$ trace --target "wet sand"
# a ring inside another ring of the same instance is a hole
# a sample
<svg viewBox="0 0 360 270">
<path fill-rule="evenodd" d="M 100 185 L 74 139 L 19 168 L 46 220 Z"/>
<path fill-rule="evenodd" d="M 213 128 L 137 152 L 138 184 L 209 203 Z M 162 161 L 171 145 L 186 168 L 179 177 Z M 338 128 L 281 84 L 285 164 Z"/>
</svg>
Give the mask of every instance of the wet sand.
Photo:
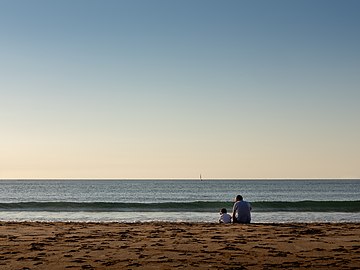
<svg viewBox="0 0 360 270">
<path fill-rule="evenodd" d="M 326 223 L 258 224 L 241 225 L 237 224 L 226 225 L 203 223 L 104 223 L 0 222 L 0 269 L 131 269 L 355 269 L 360 269 L 360 223 Z"/>
</svg>

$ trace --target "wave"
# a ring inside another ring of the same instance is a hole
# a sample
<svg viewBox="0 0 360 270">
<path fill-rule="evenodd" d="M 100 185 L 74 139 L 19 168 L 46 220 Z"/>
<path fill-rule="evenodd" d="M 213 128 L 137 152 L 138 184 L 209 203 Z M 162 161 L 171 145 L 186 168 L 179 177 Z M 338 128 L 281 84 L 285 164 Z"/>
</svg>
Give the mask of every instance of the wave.
<svg viewBox="0 0 360 270">
<path fill-rule="evenodd" d="M 27 202 L 5 203 L 0 203 L 0 211 L 37 211 L 60 212 L 216 212 L 223 208 L 227 208 L 230 213 L 233 203 L 231 202 L 209 201 L 197 201 L 195 202 L 174 202 L 152 203 L 131 203 L 109 202 Z M 259 202 L 251 202 L 253 212 L 349 212 L 353 213 L 360 212 L 360 201 L 300 201 L 296 202 L 280 201 L 263 201 Z"/>
</svg>

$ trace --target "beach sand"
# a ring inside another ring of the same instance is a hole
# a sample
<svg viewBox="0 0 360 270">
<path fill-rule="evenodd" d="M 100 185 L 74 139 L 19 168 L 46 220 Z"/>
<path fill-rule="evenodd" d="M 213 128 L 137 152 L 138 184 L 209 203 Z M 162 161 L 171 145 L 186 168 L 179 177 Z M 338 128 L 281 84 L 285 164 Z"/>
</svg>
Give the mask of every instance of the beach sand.
<svg viewBox="0 0 360 270">
<path fill-rule="evenodd" d="M 150 223 L 76 223 L 0 222 L 0 269 L 164 269 L 351 269 L 360 269 L 360 223 L 328 223 L 258 224 L 243 225 L 239 224 L 181 223 L 154 222 Z"/>
</svg>

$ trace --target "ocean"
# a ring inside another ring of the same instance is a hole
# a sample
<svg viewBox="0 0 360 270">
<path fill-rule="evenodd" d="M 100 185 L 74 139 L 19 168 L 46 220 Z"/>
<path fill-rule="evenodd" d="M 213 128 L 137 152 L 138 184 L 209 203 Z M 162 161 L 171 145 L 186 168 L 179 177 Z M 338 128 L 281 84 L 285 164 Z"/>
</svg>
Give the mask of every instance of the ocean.
<svg viewBox="0 0 360 270">
<path fill-rule="evenodd" d="M 198 180 L 0 180 L 0 221 L 27 221 L 102 222 L 141 222 L 158 221 L 181 222 L 218 222 L 220 208 L 225 208 L 231 212 L 234 199 L 237 194 L 241 194 L 252 206 L 252 223 L 318 222 L 360 222 L 360 180 L 206 180 L 202 181 Z"/>
</svg>

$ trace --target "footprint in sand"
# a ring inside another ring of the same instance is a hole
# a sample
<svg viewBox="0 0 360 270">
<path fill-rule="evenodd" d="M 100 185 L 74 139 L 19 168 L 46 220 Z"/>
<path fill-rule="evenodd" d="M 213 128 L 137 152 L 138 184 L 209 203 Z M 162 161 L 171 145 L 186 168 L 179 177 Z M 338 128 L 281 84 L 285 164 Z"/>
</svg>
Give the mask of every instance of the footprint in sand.
<svg viewBox="0 0 360 270">
<path fill-rule="evenodd" d="M 30 246 L 31 244 L 30 250 L 35 251 L 33 250 L 37 250 L 41 251 L 39 250 L 44 250 L 45 243 L 44 245 L 44 243 L 31 243 Z"/>
<path fill-rule="evenodd" d="M 81 268 L 84 269 L 90 269 L 88 270 L 92 269 L 95 269 L 93 266 L 89 265 L 82 265 Z"/>
<path fill-rule="evenodd" d="M 77 259 L 70 261 L 73 262 L 78 263 L 82 263 L 86 262 L 86 260 L 81 258 L 77 258 Z"/>
</svg>

